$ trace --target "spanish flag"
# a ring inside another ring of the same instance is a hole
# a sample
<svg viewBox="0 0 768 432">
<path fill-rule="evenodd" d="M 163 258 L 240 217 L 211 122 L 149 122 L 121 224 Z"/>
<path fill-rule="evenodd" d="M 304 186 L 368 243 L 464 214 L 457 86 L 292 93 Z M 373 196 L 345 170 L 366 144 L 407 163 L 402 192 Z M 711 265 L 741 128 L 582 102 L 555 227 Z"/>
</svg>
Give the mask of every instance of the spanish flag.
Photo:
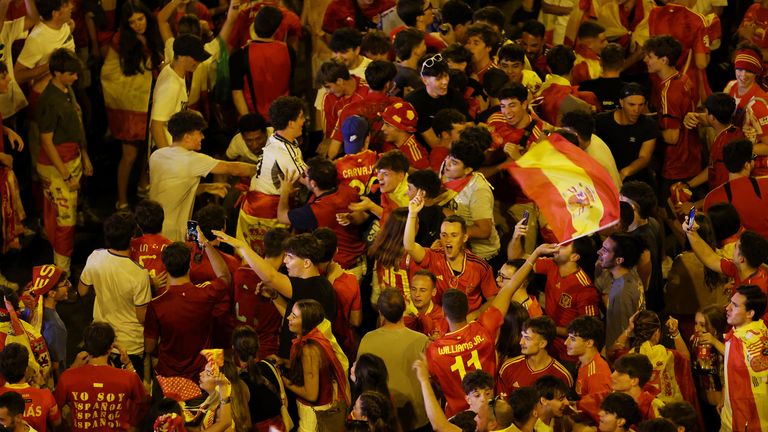
<svg viewBox="0 0 768 432">
<path fill-rule="evenodd" d="M 526 195 L 538 205 L 550 228 L 561 243 L 579 237 L 591 234 L 619 222 L 620 217 L 618 192 L 609 174 L 599 163 L 589 156 L 581 149 L 558 134 L 550 134 L 531 146 L 529 150 L 519 159 L 510 163 L 507 168 L 510 173 L 520 185 Z"/>
</svg>

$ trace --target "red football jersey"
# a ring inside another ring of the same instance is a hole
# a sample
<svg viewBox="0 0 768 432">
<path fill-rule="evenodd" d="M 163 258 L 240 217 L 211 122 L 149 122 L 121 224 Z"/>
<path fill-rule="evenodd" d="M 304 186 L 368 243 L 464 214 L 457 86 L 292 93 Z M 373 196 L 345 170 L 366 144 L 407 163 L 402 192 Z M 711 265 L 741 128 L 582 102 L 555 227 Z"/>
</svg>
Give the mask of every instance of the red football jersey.
<svg viewBox="0 0 768 432">
<path fill-rule="evenodd" d="M 611 370 L 608 364 L 598 352 L 588 364 L 579 367 L 577 377 L 575 390 L 578 395 L 582 397 L 589 394 L 603 392 L 612 390 Z"/>
<path fill-rule="evenodd" d="M 740 95 L 735 80 L 728 83 L 724 91 L 735 99 L 737 106 L 733 118 L 733 122 L 742 129 L 743 134 L 754 143 L 759 143 L 762 137 L 768 135 L 768 94 L 756 83 L 751 86 L 746 93 Z M 763 176 L 768 175 L 768 156 L 760 155 L 755 159 L 753 169 L 750 175 L 757 176 Z"/>
<path fill-rule="evenodd" d="M 430 167 L 430 161 L 428 152 L 416 139 L 415 135 L 411 135 L 401 146 L 396 146 L 390 142 L 386 142 L 382 149 L 382 153 L 396 149 L 402 151 L 409 161 L 409 167 L 416 169 L 425 169 Z"/>
<path fill-rule="evenodd" d="M 366 85 L 362 83 L 360 77 L 352 75 L 351 78 L 355 80 L 356 84 L 354 92 L 348 97 L 337 97 L 331 91 L 326 91 L 322 102 L 324 122 L 324 131 L 325 137 L 330 138 L 333 136 L 333 131 L 337 128 L 341 129 L 339 122 L 339 116 L 342 110 L 347 106 L 352 103 L 363 100 L 368 93 L 369 89 Z"/>
<path fill-rule="evenodd" d="M 470 312 L 477 309 L 482 305 L 483 300 L 497 295 L 499 290 L 492 269 L 484 259 L 478 257 L 468 250 L 465 250 L 465 260 L 462 273 L 456 276 L 450 266 L 442 249 L 437 250 L 425 249 L 425 257 L 418 265 L 433 272 L 437 278 L 437 292 L 433 300 L 442 305 L 442 297 L 444 292 L 449 289 L 454 288 L 464 292 L 468 298 Z"/>
<path fill-rule="evenodd" d="M 418 316 L 408 315 L 404 315 L 404 324 L 410 329 L 424 334 L 433 340 L 443 336 L 449 330 L 447 321 L 445 319 L 443 311 L 441 307 L 433 302 L 425 313 L 419 313 Z"/>
<path fill-rule="evenodd" d="M 256 2 L 252 2 L 246 7 L 240 9 L 237 16 L 230 36 L 227 41 L 230 46 L 234 48 L 241 47 L 254 38 L 255 34 L 252 27 L 256 16 L 262 6 L 267 5 L 277 7 L 282 13 L 283 17 L 281 22 L 273 37 L 274 40 L 286 42 L 289 39 L 297 39 L 301 36 L 302 30 L 301 22 L 298 16 L 293 12 L 275 2 L 269 1 L 260 1 Z"/>
<path fill-rule="evenodd" d="M 374 181 L 376 180 L 376 174 L 374 171 L 375 164 L 378 158 L 378 154 L 372 150 L 366 150 L 359 153 L 351 155 L 346 155 L 338 159 L 334 162 L 336 166 L 339 183 L 349 186 L 357 190 L 358 194 L 362 196 L 368 194 Z"/>
<path fill-rule="evenodd" d="M 47 432 L 47 421 L 53 423 L 57 421 L 61 418 L 61 413 L 52 393 L 49 389 L 41 389 L 33 387 L 25 383 L 23 384 L 7 384 L 0 388 L 0 394 L 12 391 L 19 393 L 25 401 L 25 406 L 22 418 L 38 432 Z"/>
<path fill-rule="evenodd" d="M 708 181 L 709 189 L 712 190 L 728 181 L 728 171 L 724 164 L 723 153 L 723 149 L 726 144 L 736 140 L 744 138 L 744 134 L 740 128 L 733 126 L 725 129 L 716 135 L 710 147 L 710 154 L 708 168 Z"/>
<path fill-rule="evenodd" d="M 155 276 L 165 271 L 165 267 L 161 258 L 161 254 L 165 247 L 172 242 L 161 234 L 145 234 L 131 240 L 131 244 L 130 255 L 132 260 L 138 263 L 149 272 L 151 276 Z"/>
<path fill-rule="evenodd" d="M 71 424 L 73 432 L 105 432 L 124 431 L 137 424 L 140 418 L 140 409 L 146 396 L 143 384 L 136 373 L 108 366 L 96 365 L 85 365 L 64 371 L 59 380 L 55 393 L 56 401 L 59 406 L 69 405 L 71 412 Z"/>
<path fill-rule="evenodd" d="M 335 279 L 332 284 L 336 297 L 337 313 L 332 323 L 332 329 L 345 353 L 350 356 L 356 352 L 356 345 L 349 318 L 352 311 L 360 311 L 362 307 L 359 282 L 353 273 L 343 272 L 340 276 Z"/>
<path fill-rule="evenodd" d="M 398 267 L 384 267 L 377 260 L 375 269 L 377 273 L 377 277 L 382 290 L 386 288 L 391 288 L 398 289 L 407 301 L 411 299 L 410 286 L 410 280 L 417 271 L 423 268 L 418 264 L 406 253 L 401 259 Z"/>
<path fill-rule="evenodd" d="M 404 102 L 401 98 L 388 95 L 379 91 L 369 91 L 367 95 L 361 100 L 353 102 L 343 108 L 339 114 L 339 119 L 331 137 L 339 142 L 343 142 L 343 136 L 341 127 L 346 119 L 350 116 L 355 115 L 359 115 L 365 118 L 369 125 L 369 138 L 370 136 L 369 148 L 377 149 L 381 149 L 385 142 L 384 134 L 380 131 L 384 123 L 380 114 L 387 107 L 397 102 Z"/>
<path fill-rule="evenodd" d="M 573 385 L 573 379 L 570 373 L 564 366 L 554 359 L 544 368 L 537 370 L 532 369 L 526 360 L 524 354 L 507 360 L 502 365 L 499 371 L 497 383 L 497 393 L 501 394 L 508 395 L 513 391 L 523 387 L 532 386 L 541 376 L 550 375 L 560 379 L 567 384 L 570 389 Z"/>
<path fill-rule="evenodd" d="M 260 343 L 259 358 L 265 358 L 272 354 L 277 354 L 279 347 L 279 335 L 282 323 L 282 317 L 272 302 L 256 292 L 256 288 L 261 284 L 260 278 L 250 267 L 244 266 L 236 270 L 233 274 L 235 314 L 238 323 L 248 325 L 254 328 L 258 334 Z"/>
<path fill-rule="evenodd" d="M 439 384 L 447 401 L 446 416 L 451 416 L 468 408 L 461 382 L 466 373 L 475 370 L 484 370 L 493 376 L 496 372 L 496 358 L 495 343 L 498 330 L 505 318 L 495 306 L 490 306 L 478 319 L 455 331 L 447 333 L 429 345 L 426 353 L 430 374 Z"/>
</svg>

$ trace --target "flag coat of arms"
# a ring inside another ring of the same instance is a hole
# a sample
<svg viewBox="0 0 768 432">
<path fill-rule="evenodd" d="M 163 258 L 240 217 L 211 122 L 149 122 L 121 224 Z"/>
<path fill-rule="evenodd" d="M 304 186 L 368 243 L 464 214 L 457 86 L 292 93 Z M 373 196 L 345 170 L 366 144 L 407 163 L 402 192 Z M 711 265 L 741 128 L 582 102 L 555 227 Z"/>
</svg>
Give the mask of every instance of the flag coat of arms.
<svg viewBox="0 0 768 432">
<path fill-rule="evenodd" d="M 519 184 L 527 196 L 537 204 L 554 234 L 561 243 L 590 234 L 617 223 L 620 217 L 618 192 L 607 170 L 581 149 L 558 134 L 551 134 L 531 146 L 527 152 L 518 160 L 510 162 L 507 169 Z"/>
</svg>

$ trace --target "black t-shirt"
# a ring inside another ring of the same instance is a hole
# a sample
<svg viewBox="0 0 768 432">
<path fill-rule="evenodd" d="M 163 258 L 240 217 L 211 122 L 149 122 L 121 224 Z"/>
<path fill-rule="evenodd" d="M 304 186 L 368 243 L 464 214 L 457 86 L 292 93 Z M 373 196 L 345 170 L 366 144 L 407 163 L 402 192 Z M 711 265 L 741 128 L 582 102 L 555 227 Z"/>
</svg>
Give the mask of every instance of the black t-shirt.
<svg viewBox="0 0 768 432">
<path fill-rule="evenodd" d="M 288 322 L 287 317 L 290 313 L 295 303 L 300 300 L 306 300 L 310 299 L 318 301 L 324 308 L 326 320 L 333 321 L 336 315 L 336 300 L 334 291 L 330 282 L 324 276 L 315 276 L 305 279 L 294 277 L 289 277 L 292 285 L 293 295 L 288 301 L 286 309 L 286 315 L 283 320 L 280 337 L 280 342 L 279 355 L 284 358 L 289 358 L 290 352 L 291 342 L 294 336 L 288 328 Z"/>
<path fill-rule="evenodd" d="M 422 133 L 431 128 L 432 121 L 435 114 L 442 109 L 447 108 L 452 108 L 457 110 L 463 114 L 468 118 L 468 113 L 467 104 L 463 97 L 449 87 L 447 94 L 438 98 L 431 97 L 427 92 L 426 88 L 421 88 L 408 94 L 404 99 L 413 105 L 418 115 L 417 132 Z"/>
<path fill-rule="evenodd" d="M 646 290 L 646 305 L 647 309 L 655 311 L 664 311 L 662 270 L 662 259 L 664 255 L 664 250 L 661 226 L 655 218 L 650 217 L 647 224 L 640 226 L 629 234 L 640 238 L 649 250 L 652 269 L 649 285 Z"/>
<path fill-rule="evenodd" d="M 614 111 L 600 113 L 595 116 L 595 135 L 603 139 L 611 151 L 619 171 L 629 165 L 638 158 L 640 149 L 645 141 L 658 138 L 660 134 L 657 122 L 646 115 L 641 115 L 636 123 L 631 125 L 619 125 L 614 118 Z M 647 168 L 624 180 L 639 180 L 649 182 L 648 168 Z"/>
<path fill-rule="evenodd" d="M 595 79 L 582 82 L 579 86 L 579 90 L 592 92 L 597 96 L 601 103 L 601 112 L 610 111 L 619 108 L 619 97 L 621 89 L 627 84 L 620 78 L 604 78 L 600 77 Z"/>
<path fill-rule="evenodd" d="M 416 242 L 426 248 L 430 248 L 435 240 L 439 239 L 441 225 L 445 217 L 441 206 L 435 205 L 433 206 L 426 206 L 419 212 L 418 217 L 419 222 L 417 235 L 416 236 Z"/>
<path fill-rule="evenodd" d="M 259 361 L 255 366 L 259 372 L 269 383 L 269 385 L 256 383 L 251 377 L 247 370 L 241 372 L 240 377 L 249 389 L 250 397 L 248 404 L 252 423 L 256 423 L 279 416 L 282 403 L 280 397 L 277 377 L 269 366 L 263 361 Z"/>
</svg>

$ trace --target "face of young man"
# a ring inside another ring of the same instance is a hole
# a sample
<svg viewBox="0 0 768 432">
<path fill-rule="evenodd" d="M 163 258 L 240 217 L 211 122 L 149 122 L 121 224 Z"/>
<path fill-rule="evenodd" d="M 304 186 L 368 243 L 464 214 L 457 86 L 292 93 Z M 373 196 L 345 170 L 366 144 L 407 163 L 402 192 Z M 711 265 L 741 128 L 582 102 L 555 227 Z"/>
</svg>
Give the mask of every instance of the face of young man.
<svg viewBox="0 0 768 432">
<path fill-rule="evenodd" d="M 473 61 L 476 63 L 487 62 L 489 59 L 491 48 L 485 44 L 485 43 L 480 37 L 476 36 L 471 36 L 467 38 L 465 46 L 472 54 Z"/>
<path fill-rule="evenodd" d="M 354 69 L 360 61 L 359 51 L 360 53 L 360 47 L 353 49 L 349 49 L 345 51 L 341 52 L 332 52 L 332 58 L 336 59 L 342 63 L 350 70 Z"/>
<path fill-rule="evenodd" d="M 262 150 L 265 145 L 267 140 L 267 136 L 266 131 L 258 130 L 254 131 L 242 132 L 241 135 L 247 147 L 250 151 L 254 153 L 258 153 Z"/>
<path fill-rule="evenodd" d="M 426 308 L 430 302 L 435 293 L 435 287 L 430 278 L 426 276 L 418 275 L 411 278 L 411 299 L 414 306 L 418 309 Z"/>
<path fill-rule="evenodd" d="M 533 61 L 540 56 L 543 50 L 544 45 L 543 38 L 537 37 L 525 32 L 523 32 L 520 39 L 520 43 L 524 50 L 529 61 Z"/>
<path fill-rule="evenodd" d="M 619 100 L 623 116 L 631 125 L 637 122 L 645 105 L 645 97 L 641 95 L 631 95 Z"/>
<path fill-rule="evenodd" d="M 63 3 L 59 9 L 54 11 L 53 10 L 52 19 L 61 23 L 66 23 L 71 19 L 74 6 L 70 0 L 65 3 Z"/>
<path fill-rule="evenodd" d="M 574 254 L 573 248 L 573 244 L 572 242 L 560 247 L 554 253 L 552 258 L 555 263 L 559 266 L 564 265 L 571 261 Z"/>
<path fill-rule="evenodd" d="M 294 255 L 290 253 L 286 253 L 284 257 L 283 262 L 285 265 L 289 276 L 294 277 L 300 277 L 305 267 L 308 260 Z"/>
<path fill-rule="evenodd" d="M 522 102 L 516 99 L 504 99 L 500 101 L 500 110 L 506 121 L 514 127 L 518 127 L 526 118 L 528 114 L 527 110 L 528 102 Z"/>
<path fill-rule="evenodd" d="M 377 177 L 379 184 L 381 193 L 390 193 L 394 191 L 402 181 L 405 177 L 405 173 L 398 172 L 388 169 L 380 169 L 377 173 Z"/>
<path fill-rule="evenodd" d="M 339 79 L 335 82 L 328 82 L 323 85 L 326 91 L 332 94 L 337 97 L 343 97 L 345 93 L 342 79 Z"/>
<path fill-rule="evenodd" d="M 612 385 L 612 390 L 618 392 L 627 392 L 632 388 L 634 383 L 632 378 L 626 373 L 622 373 L 618 371 L 614 371 L 611 375 Z"/>
<path fill-rule="evenodd" d="M 659 72 L 663 67 L 666 64 L 662 58 L 657 57 L 655 53 L 651 52 L 646 52 L 643 59 L 647 66 L 648 72 L 654 74 Z"/>
<path fill-rule="evenodd" d="M 754 314 L 753 310 L 747 311 L 746 306 L 747 297 L 737 292 L 732 296 L 730 301 L 726 307 L 726 316 L 728 324 L 735 327 L 739 327 L 751 322 Z"/>
<path fill-rule="evenodd" d="M 460 160 L 453 157 L 453 156 L 446 156 L 443 174 L 449 180 L 454 180 L 463 178 L 471 173 L 471 168 L 467 168 L 465 164 Z"/>
<path fill-rule="evenodd" d="M 550 400 L 545 399 L 541 397 L 540 402 L 542 407 L 542 411 L 548 413 L 554 417 L 561 418 L 563 417 L 565 410 L 569 405 L 569 402 L 565 394 L 556 393 L 554 399 Z"/>
<path fill-rule="evenodd" d="M 615 241 L 610 238 L 606 238 L 603 242 L 601 248 L 597 251 L 598 257 L 598 262 L 600 266 L 604 269 L 611 269 L 619 265 L 616 260 L 615 254 L 614 252 L 616 244 Z"/>
<path fill-rule="evenodd" d="M 467 234 L 462 231 L 461 224 L 457 222 L 443 222 L 441 226 L 440 237 L 441 243 L 445 251 L 446 257 L 450 260 L 456 259 L 463 252 L 464 246 L 467 240 Z"/>
<path fill-rule="evenodd" d="M 446 95 L 448 91 L 449 78 L 449 74 L 444 74 L 439 76 L 422 76 L 422 80 L 427 90 L 428 94 L 434 97 L 438 97 Z"/>
<path fill-rule="evenodd" d="M 603 410 L 599 410 L 599 419 L 598 430 L 601 432 L 614 432 L 618 430 L 622 423 L 620 423 L 621 419 L 618 419 L 614 413 L 610 413 Z"/>
<path fill-rule="evenodd" d="M 493 389 L 475 389 L 465 396 L 466 400 L 469 405 L 469 409 L 477 413 L 480 411 L 482 405 L 488 405 L 489 400 L 493 399 L 494 395 Z"/>
<path fill-rule="evenodd" d="M 756 74 L 743 69 L 736 69 L 735 73 L 736 79 L 740 88 L 745 89 L 750 88 L 755 82 Z"/>
<path fill-rule="evenodd" d="M 521 350 L 521 354 L 528 356 L 535 355 L 537 354 L 546 347 L 546 340 L 542 336 L 531 329 L 527 328 L 521 332 L 521 338 L 520 342 Z"/>
<path fill-rule="evenodd" d="M 585 354 L 587 347 L 587 341 L 584 339 L 571 333 L 569 333 L 568 337 L 565 342 L 567 350 L 567 355 L 577 357 Z"/>
<path fill-rule="evenodd" d="M 514 83 L 521 83 L 523 78 L 524 62 L 516 60 L 502 60 L 499 64 L 500 69 L 506 73 L 510 81 Z"/>
<path fill-rule="evenodd" d="M 295 120 L 291 120 L 288 125 L 288 128 L 294 136 L 301 136 L 306 119 L 304 112 L 302 111 Z"/>
</svg>

